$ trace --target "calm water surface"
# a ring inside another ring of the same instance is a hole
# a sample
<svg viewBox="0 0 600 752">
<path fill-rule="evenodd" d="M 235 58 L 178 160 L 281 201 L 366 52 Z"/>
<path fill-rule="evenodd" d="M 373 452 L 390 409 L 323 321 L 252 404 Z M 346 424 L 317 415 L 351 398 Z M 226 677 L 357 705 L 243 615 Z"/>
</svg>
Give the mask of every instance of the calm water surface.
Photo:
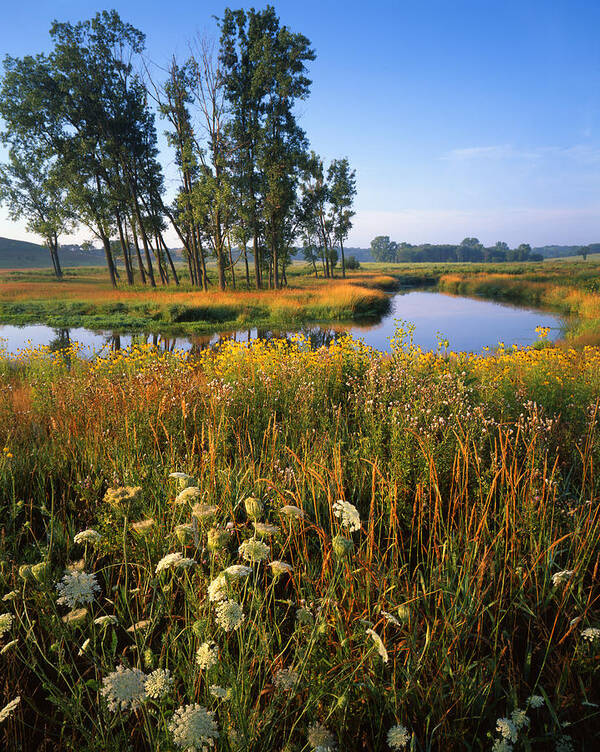
<svg viewBox="0 0 600 752">
<path fill-rule="evenodd" d="M 538 339 L 534 329 L 538 326 L 550 327 L 550 340 L 558 339 L 564 330 L 565 322 L 561 317 L 547 312 L 477 299 L 449 295 L 437 292 L 413 291 L 392 295 L 390 312 L 376 323 L 346 326 L 308 326 L 298 330 L 310 338 L 315 346 L 326 344 L 347 331 L 368 345 L 382 351 L 388 351 L 395 328 L 395 320 L 400 319 L 415 324 L 414 343 L 425 349 L 436 349 L 438 331 L 448 339 L 452 350 L 480 352 L 486 347 L 494 348 L 501 341 L 508 345 L 528 345 Z M 20 327 L 0 324 L 0 345 L 12 355 L 24 348 L 45 345 L 58 349 L 76 341 L 89 349 L 91 354 L 129 346 L 133 342 L 152 342 L 161 349 L 198 350 L 213 346 L 226 339 L 245 341 L 291 335 L 294 331 L 278 331 L 255 329 L 178 337 L 157 335 L 117 334 L 110 332 L 96 332 L 83 328 L 55 329 L 42 325 L 31 325 Z"/>
</svg>

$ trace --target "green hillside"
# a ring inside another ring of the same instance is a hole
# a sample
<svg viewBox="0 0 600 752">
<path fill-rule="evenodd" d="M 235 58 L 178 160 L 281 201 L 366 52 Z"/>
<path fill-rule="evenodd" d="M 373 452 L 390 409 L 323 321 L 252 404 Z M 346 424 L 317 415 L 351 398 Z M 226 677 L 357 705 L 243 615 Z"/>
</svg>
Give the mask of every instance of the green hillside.
<svg viewBox="0 0 600 752">
<path fill-rule="evenodd" d="M 46 248 L 39 244 L 2 237 L 0 237 L 0 268 L 4 269 L 21 268 L 50 268 L 52 264 L 49 252 Z M 59 256 L 62 267 L 83 266 L 95 266 L 104 264 L 104 253 L 99 250 L 82 251 L 78 246 L 70 246 L 59 249 Z"/>
</svg>

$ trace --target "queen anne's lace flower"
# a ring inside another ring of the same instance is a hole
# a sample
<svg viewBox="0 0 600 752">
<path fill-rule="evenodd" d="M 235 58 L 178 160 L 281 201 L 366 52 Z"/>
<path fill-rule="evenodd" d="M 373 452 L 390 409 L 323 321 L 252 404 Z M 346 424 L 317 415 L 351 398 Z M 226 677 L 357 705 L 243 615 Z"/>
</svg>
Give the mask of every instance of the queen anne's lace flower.
<svg viewBox="0 0 600 752">
<path fill-rule="evenodd" d="M 518 733 L 517 729 L 513 721 L 507 718 L 498 718 L 497 721 L 497 730 L 502 737 L 509 742 L 514 743 L 517 741 Z"/>
<path fill-rule="evenodd" d="M 95 593 L 101 591 L 94 574 L 90 574 L 77 570 L 69 570 L 64 575 L 61 581 L 56 584 L 56 588 L 59 594 L 58 603 L 73 608 L 77 605 L 85 603 L 91 603 L 94 599 Z"/>
<path fill-rule="evenodd" d="M 555 587 L 564 582 L 569 581 L 574 573 L 574 570 L 563 570 L 556 573 L 552 575 L 552 582 Z"/>
<path fill-rule="evenodd" d="M 531 695 L 527 701 L 528 706 L 534 709 L 540 708 L 544 705 L 545 701 L 543 697 L 539 695 Z"/>
<path fill-rule="evenodd" d="M 145 679 L 145 689 L 148 697 L 158 700 L 166 696 L 172 688 L 174 681 L 171 677 L 168 669 L 156 669 Z"/>
<path fill-rule="evenodd" d="M 209 601 L 213 602 L 217 602 L 225 600 L 228 598 L 228 592 L 227 581 L 225 575 L 221 573 L 209 583 L 207 590 Z"/>
<path fill-rule="evenodd" d="M 218 603 L 216 607 L 216 622 L 227 632 L 238 629 L 244 620 L 245 616 L 241 607 L 236 601 L 229 599 Z"/>
<path fill-rule="evenodd" d="M 308 735 L 308 742 L 312 748 L 313 752 L 333 752 L 336 746 L 334 737 L 333 736 L 326 727 L 319 723 L 316 723 L 309 726 Z"/>
<path fill-rule="evenodd" d="M 281 668 L 274 677 L 274 683 L 277 688 L 283 691 L 292 691 L 297 686 L 299 679 L 299 674 L 291 669 Z"/>
<path fill-rule="evenodd" d="M 378 634 L 372 629 L 368 628 L 365 632 L 370 635 L 376 647 L 379 654 L 383 660 L 384 663 L 387 663 L 389 659 L 388 657 L 388 653 L 383 642 Z"/>
<path fill-rule="evenodd" d="M 600 628 L 589 627 L 583 630 L 581 633 L 582 638 L 590 642 L 595 642 L 600 640 Z"/>
<path fill-rule="evenodd" d="M 244 565 L 233 565 L 228 567 L 224 570 L 222 574 L 232 579 L 243 579 L 249 576 L 252 573 L 253 569 Z"/>
<path fill-rule="evenodd" d="M 253 523 L 256 534 L 261 536 L 274 535 L 279 531 L 279 527 L 275 525 L 269 523 L 255 522 Z"/>
<path fill-rule="evenodd" d="M 359 513 L 355 506 L 348 502 L 343 500 L 338 500 L 333 504 L 333 508 L 335 516 L 340 519 L 340 526 L 352 532 L 360 530 L 361 522 Z"/>
<path fill-rule="evenodd" d="M 132 531 L 140 535 L 145 535 L 150 532 L 154 524 L 154 519 L 150 518 L 148 519 L 142 520 L 131 524 Z"/>
<path fill-rule="evenodd" d="M 410 735 L 408 729 L 402 725 L 396 725 L 389 729 L 387 736 L 387 742 L 392 750 L 401 750 L 407 745 L 410 740 Z"/>
<path fill-rule="evenodd" d="M 304 511 L 298 507 L 293 505 L 284 505 L 280 510 L 281 513 L 289 517 L 300 519 L 304 519 L 305 515 Z"/>
<path fill-rule="evenodd" d="M 175 504 L 182 504 L 196 500 L 196 501 L 201 498 L 202 494 L 201 490 L 197 487 L 193 486 L 188 486 L 179 493 L 175 499 Z"/>
<path fill-rule="evenodd" d="M 226 688 L 223 688 L 217 685 L 211 685 L 209 688 L 210 693 L 215 697 L 222 700 L 227 700 L 230 696 L 230 690 Z"/>
<path fill-rule="evenodd" d="M 10 629 L 12 625 L 14 618 L 13 614 L 7 612 L 0 614 L 0 638 L 4 636 Z"/>
<path fill-rule="evenodd" d="M 87 529 L 78 533 L 74 537 L 74 543 L 79 544 L 91 543 L 92 544 L 98 543 L 101 539 L 102 536 L 96 531 L 92 529 Z"/>
<path fill-rule="evenodd" d="M 208 747 L 214 747 L 214 740 L 219 737 L 218 727 L 214 719 L 214 714 L 198 704 L 190 704 L 177 709 L 169 725 L 169 729 L 173 735 L 174 742 L 179 747 L 187 752 L 202 752 Z"/>
<path fill-rule="evenodd" d="M 100 626 L 106 626 L 118 623 L 117 617 L 113 615 L 104 615 L 94 619 L 94 624 Z"/>
<path fill-rule="evenodd" d="M 511 719 L 517 730 L 520 731 L 524 727 L 529 726 L 530 721 L 526 714 L 525 710 L 516 708 L 518 709 L 513 710 L 511 714 Z"/>
<path fill-rule="evenodd" d="M 109 709 L 113 711 L 130 709 L 137 709 L 143 701 L 147 699 L 146 682 L 147 676 L 138 668 L 126 668 L 120 664 L 116 670 L 103 679 L 101 693 L 107 701 Z"/>
<path fill-rule="evenodd" d="M 155 572 L 157 574 L 163 571 L 165 571 L 180 564 L 183 558 L 181 552 L 176 552 L 165 555 L 158 563 L 156 567 Z"/>
<path fill-rule="evenodd" d="M 265 560 L 270 554 L 270 547 L 262 542 L 254 538 L 242 542 L 238 550 L 240 556 L 245 560 L 251 562 L 259 562 Z"/>
<path fill-rule="evenodd" d="M 5 706 L 0 710 L 0 723 L 4 722 L 4 721 L 10 717 L 20 702 L 20 696 L 18 696 L 11 701 Z"/>
<path fill-rule="evenodd" d="M 196 653 L 196 662 L 201 669 L 207 670 L 218 664 L 218 646 L 213 642 L 204 642 L 198 649 Z"/>
<path fill-rule="evenodd" d="M 269 565 L 271 568 L 273 575 L 278 576 L 288 573 L 292 573 L 292 566 L 286 562 L 279 560 L 275 560 L 269 563 Z"/>
</svg>

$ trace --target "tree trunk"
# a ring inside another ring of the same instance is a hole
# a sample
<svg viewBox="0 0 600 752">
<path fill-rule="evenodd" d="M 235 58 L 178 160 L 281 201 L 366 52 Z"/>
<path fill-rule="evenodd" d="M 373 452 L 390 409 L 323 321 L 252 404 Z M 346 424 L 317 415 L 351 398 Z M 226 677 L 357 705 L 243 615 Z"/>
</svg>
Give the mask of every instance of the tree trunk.
<svg viewBox="0 0 600 752">
<path fill-rule="evenodd" d="M 228 253 L 232 279 L 232 287 L 235 291 L 236 287 L 236 283 L 234 266 L 233 262 L 231 245 L 229 235 L 227 237 Z"/>
<path fill-rule="evenodd" d="M 254 231 L 253 244 L 254 263 L 255 269 L 255 274 L 256 288 L 261 290 L 262 283 L 261 279 L 260 258 L 260 253 L 258 241 L 258 236 L 255 225 Z"/>
<path fill-rule="evenodd" d="M 146 286 L 146 275 L 143 264 L 136 230 L 135 227 L 135 221 L 132 217 L 131 222 L 131 226 L 134 243 L 135 248 L 142 282 Z"/>
<path fill-rule="evenodd" d="M 250 280 L 249 267 L 247 255 L 246 241 L 244 241 L 243 253 L 244 257 L 245 269 L 246 285 L 249 290 L 250 287 Z"/>
<path fill-rule="evenodd" d="M 170 252 L 167 246 L 161 233 L 159 231 L 158 236 L 161 243 L 171 269 L 172 274 L 175 282 L 178 287 L 179 285 L 179 279 L 176 271 L 174 265 Z"/>
<path fill-rule="evenodd" d="M 110 280 L 113 287 L 116 288 L 117 286 L 116 275 L 116 271 L 110 245 L 110 240 L 104 233 L 101 237 L 105 253 Z"/>
<path fill-rule="evenodd" d="M 341 252 L 342 268 L 342 277 L 345 278 L 346 276 L 345 264 L 345 260 L 343 244 L 343 241 L 340 237 L 340 248 Z"/>
<path fill-rule="evenodd" d="M 129 262 L 129 258 L 127 250 L 127 245 L 125 239 L 120 215 L 117 213 L 116 217 L 119 236 L 121 246 L 122 250 L 123 256 L 127 279 L 128 284 L 131 285 L 133 284 L 133 276 L 131 268 Z"/>
</svg>

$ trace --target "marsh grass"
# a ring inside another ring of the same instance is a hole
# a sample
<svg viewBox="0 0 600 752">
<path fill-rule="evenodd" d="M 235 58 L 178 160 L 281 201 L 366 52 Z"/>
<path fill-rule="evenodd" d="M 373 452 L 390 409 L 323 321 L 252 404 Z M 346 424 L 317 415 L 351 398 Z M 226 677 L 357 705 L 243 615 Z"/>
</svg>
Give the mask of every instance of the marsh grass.
<svg viewBox="0 0 600 752">
<path fill-rule="evenodd" d="M 26 352 L 16 361 L 2 360 L 0 404 L 2 531 L 1 595 L 17 591 L 2 607 L 16 620 L 1 642 L 19 641 L 3 655 L 2 691 L 6 702 L 19 694 L 23 702 L 0 729 L 5 749 L 174 750 L 168 724 L 176 707 L 196 702 L 215 711 L 220 731 L 218 750 L 307 750 L 310 724 L 323 723 L 343 750 L 387 750 L 386 734 L 397 723 L 408 728 L 412 750 L 488 750 L 496 735 L 496 721 L 525 706 L 532 693 L 545 698 L 543 708 L 532 710 L 515 749 L 548 750 L 566 734 L 578 749 L 595 750 L 600 730 L 599 693 L 599 644 L 581 639 L 582 629 L 600 626 L 600 511 L 598 499 L 600 351 L 549 348 L 501 351 L 489 357 L 419 352 L 399 330 L 391 356 L 381 355 L 348 338 L 315 352 L 303 341 L 225 345 L 192 361 L 183 353 L 158 353 L 149 348 L 126 350 L 92 362 L 70 353 Z M 250 577 L 228 586 L 246 615 L 240 627 L 228 633 L 218 626 L 206 587 L 226 566 L 241 563 L 237 547 L 255 533 L 243 501 L 251 495 L 263 502 L 265 519 L 280 528 L 266 539 L 273 559 L 287 561 L 293 572 L 274 579 L 266 562 L 253 564 Z M 143 669 L 168 668 L 176 683 L 169 696 L 132 711 L 109 711 L 100 693 L 102 682 L 120 664 Z M 55 588 L 69 562 L 78 561 L 97 576 L 101 591 L 81 624 L 65 624 Z M 179 482 L 168 477 L 173 469 L 189 473 L 202 504 L 217 507 L 215 522 L 194 522 L 193 503 L 174 504 Z M 343 530 L 332 506 L 340 498 L 354 504 L 361 517 L 360 531 Z M 157 562 L 171 551 L 196 560 L 194 568 L 155 573 Z M 194 663 L 198 646 L 213 639 L 219 647 L 219 663 L 204 671 Z M 108 503 L 107 487 L 141 486 L 127 503 Z M 275 678 L 282 667 L 296 671 L 299 683 L 290 691 L 279 690 Z M 90 527 L 103 536 L 98 546 L 74 544 L 74 534 Z M 222 548 L 208 548 L 208 526 L 222 530 Z M 209 691 L 212 684 L 231 689 L 229 700 L 217 700 Z M 37 579 L 21 566 L 47 562 L 47 571 Z M 367 629 L 380 636 L 389 657 L 385 663 Z M 280 512 L 286 504 L 304 510 L 304 521 Z M 144 535 L 132 530 L 131 523 L 154 519 Z M 98 626 L 93 619 L 114 614 L 117 625 Z M 557 586 L 551 577 L 566 569 L 573 573 Z"/>
</svg>

